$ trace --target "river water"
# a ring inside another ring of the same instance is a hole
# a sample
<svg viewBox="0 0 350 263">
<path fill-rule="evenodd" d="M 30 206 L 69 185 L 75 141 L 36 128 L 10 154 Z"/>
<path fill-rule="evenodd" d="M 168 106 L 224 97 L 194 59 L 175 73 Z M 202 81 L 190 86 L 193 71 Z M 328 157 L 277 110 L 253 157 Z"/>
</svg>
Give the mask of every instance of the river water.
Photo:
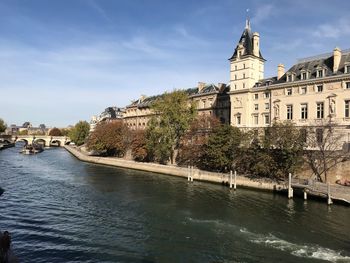
<svg viewBox="0 0 350 263">
<path fill-rule="evenodd" d="M 309 200 L 305 202 L 300 199 L 288 200 L 285 196 L 275 195 L 271 193 L 239 189 L 235 192 L 223 186 L 197 182 L 190 184 L 186 180 L 174 177 L 97 165 L 80 162 L 63 149 L 49 149 L 38 155 L 30 156 L 20 155 L 18 147 L 0 151 L 0 186 L 7 191 L 0 197 L 0 230 L 7 230 L 12 233 L 13 247 L 21 262 L 181 262 L 350 262 L 350 208 L 338 205 L 328 206 L 323 202 Z"/>
</svg>

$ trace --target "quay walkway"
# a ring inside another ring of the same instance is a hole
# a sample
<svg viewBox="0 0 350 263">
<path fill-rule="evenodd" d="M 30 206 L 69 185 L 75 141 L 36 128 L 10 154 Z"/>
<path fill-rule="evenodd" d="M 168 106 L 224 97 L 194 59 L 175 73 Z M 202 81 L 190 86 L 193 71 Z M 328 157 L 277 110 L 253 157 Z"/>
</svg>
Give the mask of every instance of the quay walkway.
<svg viewBox="0 0 350 263">
<path fill-rule="evenodd" d="M 318 182 L 314 180 L 300 179 L 292 179 L 291 186 L 294 189 L 302 190 L 304 193 L 304 199 L 306 199 L 308 194 L 314 196 L 325 198 L 328 198 L 330 202 L 333 200 L 343 202 L 350 205 L 350 186 L 345 186 L 334 184 L 329 184 Z"/>
</svg>

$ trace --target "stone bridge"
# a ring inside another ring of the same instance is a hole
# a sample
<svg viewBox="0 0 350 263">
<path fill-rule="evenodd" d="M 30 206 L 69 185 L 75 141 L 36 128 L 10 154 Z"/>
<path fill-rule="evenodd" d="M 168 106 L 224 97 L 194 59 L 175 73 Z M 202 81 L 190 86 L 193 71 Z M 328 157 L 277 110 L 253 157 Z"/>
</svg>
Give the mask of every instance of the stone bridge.
<svg viewBox="0 0 350 263">
<path fill-rule="evenodd" d="M 18 142 L 22 141 L 26 144 L 30 145 L 34 143 L 40 144 L 44 146 L 44 147 L 57 146 L 61 146 L 69 144 L 71 141 L 69 137 L 63 136 L 56 136 L 36 135 L 2 135 L 4 136 L 0 136 L 4 141 L 13 142 Z"/>
</svg>

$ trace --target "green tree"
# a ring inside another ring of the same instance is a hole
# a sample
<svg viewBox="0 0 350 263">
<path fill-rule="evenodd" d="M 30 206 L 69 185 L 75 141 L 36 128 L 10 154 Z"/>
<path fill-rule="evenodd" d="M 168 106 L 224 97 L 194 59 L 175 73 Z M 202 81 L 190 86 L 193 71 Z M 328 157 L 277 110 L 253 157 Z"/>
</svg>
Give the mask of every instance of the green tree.
<svg viewBox="0 0 350 263">
<path fill-rule="evenodd" d="M 18 135 L 28 135 L 28 130 L 21 130 L 23 131 L 19 131 Z"/>
<path fill-rule="evenodd" d="M 177 163 L 180 165 L 194 165 L 198 167 L 200 166 L 204 152 L 202 147 L 207 143 L 209 135 L 212 133 L 213 129 L 217 128 L 220 124 L 220 121 L 216 118 L 212 116 L 202 115 L 197 115 L 195 119 L 192 122 L 188 131 L 184 135 L 181 140 L 179 151 L 177 158 Z"/>
<path fill-rule="evenodd" d="M 79 146 L 83 144 L 84 144 L 86 139 L 89 134 L 90 126 L 88 122 L 84 121 L 79 121 L 71 130 L 69 134 L 70 139 L 77 145 Z"/>
<path fill-rule="evenodd" d="M 62 134 L 61 130 L 55 127 L 51 129 L 49 133 L 49 136 L 62 136 Z"/>
<path fill-rule="evenodd" d="M 95 129 L 90 135 L 87 140 L 87 146 L 90 151 L 96 151 L 102 155 L 122 157 L 124 156 L 127 149 L 128 143 L 128 135 L 129 131 L 127 127 L 123 122 L 119 121 L 115 121 L 113 122 L 103 122 L 98 124 Z"/>
<path fill-rule="evenodd" d="M 3 119 L 0 118 L 0 133 L 4 132 L 6 130 L 7 126 Z"/>
<path fill-rule="evenodd" d="M 176 90 L 172 92 L 164 94 L 152 104 L 152 108 L 157 115 L 150 124 L 150 128 L 147 133 L 152 131 L 155 133 L 149 136 L 152 137 L 157 134 L 159 143 L 154 145 L 153 152 L 158 155 L 157 157 L 164 162 L 166 159 L 170 159 L 171 163 L 175 164 L 176 154 L 179 147 L 181 138 L 185 132 L 189 128 L 190 124 L 195 116 L 196 112 L 194 103 L 189 103 L 188 94 L 184 91 Z"/>
<path fill-rule="evenodd" d="M 236 162 L 236 166 L 239 171 L 254 177 L 262 177 L 280 180 L 285 179 L 288 175 L 288 173 L 294 173 L 303 163 L 303 151 L 304 143 L 299 129 L 295 127 L 293 123 L 289 122 L 275 122 L 272 127 L 268 127 L 263 130 L 258 130 L 252 131 L 249 135 L 250 144 L 245 147 L 240 147 L 240 156 Z"/>
<path fill-rule="evenodd" d="M 236 127 L 228 125 L 221 125 L 216 128 L 214 128 L 208 139 L 208 142 L 204 146 L 204 152 L 201 165 L 206 169 L 218 171 L 225 171 L 230 170 L 234 163 L 234 159 L 238 157 L 239 147 L 243 139 L 243 135 L 241 131 Z"/>
</svg>

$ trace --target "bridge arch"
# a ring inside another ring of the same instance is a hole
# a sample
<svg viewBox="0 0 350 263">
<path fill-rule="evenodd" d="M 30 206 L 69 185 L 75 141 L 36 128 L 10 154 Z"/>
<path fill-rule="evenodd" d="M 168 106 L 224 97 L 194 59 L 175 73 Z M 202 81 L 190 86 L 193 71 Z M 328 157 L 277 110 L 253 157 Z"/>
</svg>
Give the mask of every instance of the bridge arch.
<svg viewBox="0 0 350 263">
<path fill-rule="evenodd" d="M 35 138 L 34 143 L 42 145 L 44 147 L 49 147 L 50 145 L 51 144 L 44 139 L 40 138 L 37 139 L 36 140 Z"/>
<path fill-rule="evenodd" d="M 50 144 L 50 146 L 56 147 L 60 147 L 62 143 L 61 140 L 55 139 L 53 139 Z"/>
<path fill-rule="evenodd" d="M 28 145 L 28 140 L 23 138 L 20 138 L 16 140 L 15 143 L 15 144 L 19 143 L 24 142 L 24 145 Z"/>
</svg>

